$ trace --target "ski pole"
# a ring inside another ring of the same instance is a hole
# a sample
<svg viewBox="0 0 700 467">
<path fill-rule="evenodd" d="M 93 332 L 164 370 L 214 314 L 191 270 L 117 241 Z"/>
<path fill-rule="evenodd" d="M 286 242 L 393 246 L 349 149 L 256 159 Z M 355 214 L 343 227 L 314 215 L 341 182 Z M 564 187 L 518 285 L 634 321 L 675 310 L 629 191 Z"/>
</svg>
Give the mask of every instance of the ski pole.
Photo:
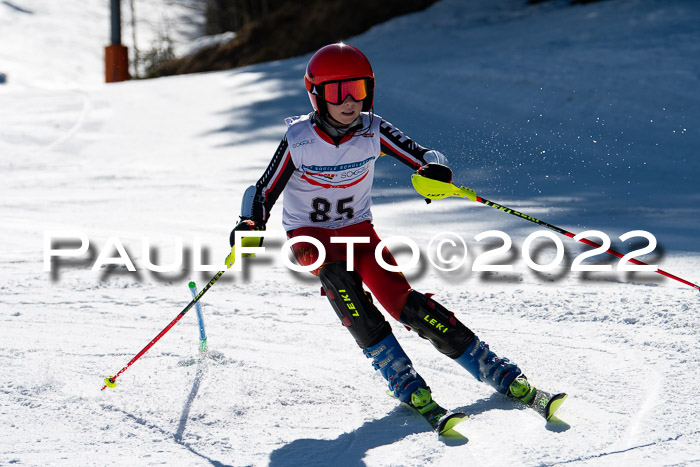
<svg viewBox="0 0 700 467">
<path fill-rule="evenodd" d="M 101 390 L 103 390 L 108 387 L 112 388 L 116 387 L 116 379 L 144 354 L 164 335 L 190 310 L 221 276 L 226 271 L 219 271 L 209 282 L 169 324 L 154 338 L 137 354 L 114 376 L 109 376 L 104 379 L 105 384 Z"/>
<path fill-rule="evenodd" d="M 207 352 L 207 338 L 204 325 L 202 306 L 201 302 L 197 301 L 195 306 L 198 319 L 200 342 L 199 349 L 201 354 Z M 189 287 L 194 299 L 197 295 L 196 285 L 194 281 L 189 282 Z"/>
<path fill-rule="evenodd" d="M 575 240 L 576 234 L 531 216 L 478 196 L 473 190 L 465 187 L 458 187 L 454 184 L 424 177 L 417 174 L 412 174 L 412 182 L 414 187 L 418 193 L 426 197 L 426 200 L 435 200 L 442 199 L 446 197 L 459 197 L 468 199 L 516 216 L 542 226 Z M 700 286 L 679 277 L 663 270 L 657 268 L 654 272 L 675 280 L 700 291 Z M 585 238 L 578 238 L 577 240 L 585 244 L 599 249 L 601 245 Z M 622 259 L 623 254 L 612 249 L 607 249 L 605 252 Z M 628 262 L 638 265 L 648 265 L 648 264 L 631 257 Z"/>
</svg>

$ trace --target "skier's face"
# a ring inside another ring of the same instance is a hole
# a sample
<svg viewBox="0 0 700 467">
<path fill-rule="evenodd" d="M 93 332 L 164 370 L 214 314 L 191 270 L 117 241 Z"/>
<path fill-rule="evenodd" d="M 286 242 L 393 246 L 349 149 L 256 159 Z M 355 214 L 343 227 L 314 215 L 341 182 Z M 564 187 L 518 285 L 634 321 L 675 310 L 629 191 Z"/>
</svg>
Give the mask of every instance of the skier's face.
<svg viewBox="0 0 700 467">
<path fill-rule="evenodd" d="M 359 116 L 363 105 L 361 101 L 356 101 L 349 94 L 342 103 L 337 105 L 329 103 L 327 105 L 329 113 L 333 120 L 329 121 L 333 126 L 342 127 L 349 125 Z"/>
</svg>

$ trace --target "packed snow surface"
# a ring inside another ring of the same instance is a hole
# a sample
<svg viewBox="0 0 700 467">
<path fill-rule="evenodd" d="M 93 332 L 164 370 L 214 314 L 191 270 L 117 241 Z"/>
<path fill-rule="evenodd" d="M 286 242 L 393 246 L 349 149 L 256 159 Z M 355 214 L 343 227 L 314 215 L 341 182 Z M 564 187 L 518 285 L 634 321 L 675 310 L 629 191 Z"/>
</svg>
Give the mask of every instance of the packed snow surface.
<svg viewBox="0 0 700 467">
<path fill-rule="evenodd" d="M 310 112 L 301 79 L 309 55 L 232 71 L 103 85 L 102 52 L 109 36 L 107 1 L 0 0 L 0 107 L 0 324 L 0 464 L 51 465 L 568 465 L 682 465 L 700 463 L 700 355 L 698 290 L 655 273 L 617 272 L 618 259 L 589 258 L 584 264 L 610 264 L 612 272 L 571 272 L 572 261 L 586 249 L 562 235 L 565 257 L 552 271 L 538 272 L 524 262 L 525 252 L 541 265 L 555 259 L 554 240 L 543 238 L 525 249 L 526 237 L 544 228 L 463 198 L 426 203 L 411 189 L 408 168 L 384 157 L 378 164 L 373 213 L 380 237 L 408 236 L 420 246 L 421 261 L 405 274 L 417 290 L 432 293 L 499 354 L 516 362 L 539 388 L 571 395 L 550 423 L 479 382 L 416 335 L 395 324 L 396 335 L 442 405 L 468 413 L 459 437 L 439 439 L 422 420 L 384 394 L 384 383 L 335 316 L 313 275 L 291 272 L 278 255 L 285 240 L 279 205 L 268 223 L 267 253 L 247 262 L 242 272 L 227 271 L 202 299 L 210 352 L 199 355 L 197 318 L 193 309 L 118 379 L 116 388 L 101 391 L 104 377 L 118 372 L 190 302 L 189 279 L 202 288 L 222 265 L 243 192 L 261 176 L 284 131 L 283 117 Z M 481 196 L 575 233 L 597 229 L 611 238 L 613 247 L 625 252 L 647 246 L 647 239 L 619 240 L 624 233 L 643 229 L 657 238 L 655 250 L 638 258 L 696 284 L 700 262 L 700 156 L 700 3 L 688 0 L 613 0 L 574 7 L 560 0 L 527 7 L 525 0 L 444 0 L 422 12 L 397 18 L 347 41 L 368 54 L 377 75 L 376 111 L 421 144 L 445 152 L 455 172 L 455 182 L 472 188 Z M 469 254 L 465 265 L 447 273 L 430 263 L 430 239 L 447 231 L 465 240 Z M 506 233 L 513 243 L 509 251 L 486 262 L 513 266 L 513 271 L 473 272 L 476 257 L 503 244 L 498 237 L 474 239 L 491 229 Z M 152 24 L 187 2 L 134 2 Z M 82 237 L 90 246 L 78 257 L 47 258 L 51 248 L 78 249 Z M 411 249 L 394 244 L 398 261 L 408 263 Z M 158 37 L 157 28 L 145 29 L 139 37 Z M 156 273 L 150 262 L 170 270 Z"/>
</svg>

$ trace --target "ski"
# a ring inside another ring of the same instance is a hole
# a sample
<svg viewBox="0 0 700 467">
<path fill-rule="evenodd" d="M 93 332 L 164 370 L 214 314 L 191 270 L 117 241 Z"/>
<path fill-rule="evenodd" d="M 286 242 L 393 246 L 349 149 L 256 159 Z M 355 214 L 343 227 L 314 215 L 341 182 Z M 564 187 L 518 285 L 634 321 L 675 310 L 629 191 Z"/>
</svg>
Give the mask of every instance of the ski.
<svg viewBox="0 0 700 467">
<path fill-rule="evenodd" d="M 407 407 L 424 418 L 438 435 L 443 435 L 451 430 L 468 416 L 460 412 L 452 412 L 442 407 L 433 401 L 428 408 L 417 408 L 408 403 L 402 403 Z"/>
<path fill-rule="evenodd" d="M 415 406 L 409 402 L 402 402 L 403 405 L 409 408 L 415 413 L 424 418 L 430 425 L 433 431 L 439 435 L 443 435 L 447 433 L 464 420 L 468 416 L 460 412 L 452 412 L 444 408 L 438 404 L 431 398 L 430 402 L 424 406 L 420 407 Z M 387 393 L 390 397 L 395 398 L 393 392 L 387 390 Z"/>
<path fill-rule="evenodd" d="M 526 377 L 519 375 L 511 384 L 509 388 L 509 395 L 534 410 L 549 421 L 550 419 L 559 408 L 568 396 L 566 393 L 560 393 L 553 395 L 550 393 L 536 388 L 530 384 Z"/>
<path fill-rule="evenodd" d="M 560 393 L 553 395 L 545 391 L 535 389 L 535 394 L 531 401 L 524 404 L 534 410 L 548 421 L 549 421 L 566 399 L 569 396 L 565 393 Z"/>
</svg>

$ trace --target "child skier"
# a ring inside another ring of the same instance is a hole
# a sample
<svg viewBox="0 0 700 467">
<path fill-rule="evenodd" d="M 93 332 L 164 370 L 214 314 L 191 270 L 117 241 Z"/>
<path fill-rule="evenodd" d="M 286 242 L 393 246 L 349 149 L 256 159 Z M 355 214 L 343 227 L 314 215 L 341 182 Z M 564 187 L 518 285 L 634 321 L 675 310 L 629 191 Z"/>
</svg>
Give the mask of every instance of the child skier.
<svg viewBox="0 0 700 467">
<path fill-rule="evenodd" d="M 396 398 L 414 408 L 431 422 L 436 429 L 447 413 L 432 400 L 429 387 L 418 373 L 392 333 L 391 326 L 373 303 L 372 294 L 392 317 L 431 342 L 437 349 L 463 367 L 477 379 L 491 385 L 495 390 L 532 406 L 548 418 L 560 403 L 551 404 L 565 395 L 553 398 L 531 386 L 517 365 L 499 357 L 451 312 L 427 295 L 412 289 L 402 273 L 386 271 L 375 261 L 374 251 L 380 240 L 373 227 L 370 196 L 376 159 L 382 155 L 392 156 L 424 177 L 451 183 L 452 173 L 442 153 L 424 148 L 407 137 L 390 123 L 373 113 L 374 75 L 369 61 L 361 51 L 349 45 L 339 43 L 325 46 L 313 55 L 307 66 L 304 81 L 313 109 L 308 115 L 286 119 L 287 131 L 267 169 L 257 183 L 246 190 L 242 203 L 240 222 L 230 234 L 232 253 L 226 261 L 229 268 L 233 262 L 235 231 L 264 230 L 274 203 L 283 191 L 283 225 L 289 237 L 310 236 L 320 241 L 326 249 L 326 261 L 313 273 L 319 277 L 324 291 L 339 318 L 376 369 L 380 371 Z M 318 251 L 309 243 L 296 243 L 292 249 L 299 264 L 306 266 L 316 263 Z M 347 244 L 330 242 L 336 237 L 369 237 L 369 243 L 354 243 L 354 263 L 347 264 Z M 397 265 L 391 254 L 385 247 L 381 253 L 386 264 Z M 363 283 L 373 294 L 364 291 Z"/>
</svg>

